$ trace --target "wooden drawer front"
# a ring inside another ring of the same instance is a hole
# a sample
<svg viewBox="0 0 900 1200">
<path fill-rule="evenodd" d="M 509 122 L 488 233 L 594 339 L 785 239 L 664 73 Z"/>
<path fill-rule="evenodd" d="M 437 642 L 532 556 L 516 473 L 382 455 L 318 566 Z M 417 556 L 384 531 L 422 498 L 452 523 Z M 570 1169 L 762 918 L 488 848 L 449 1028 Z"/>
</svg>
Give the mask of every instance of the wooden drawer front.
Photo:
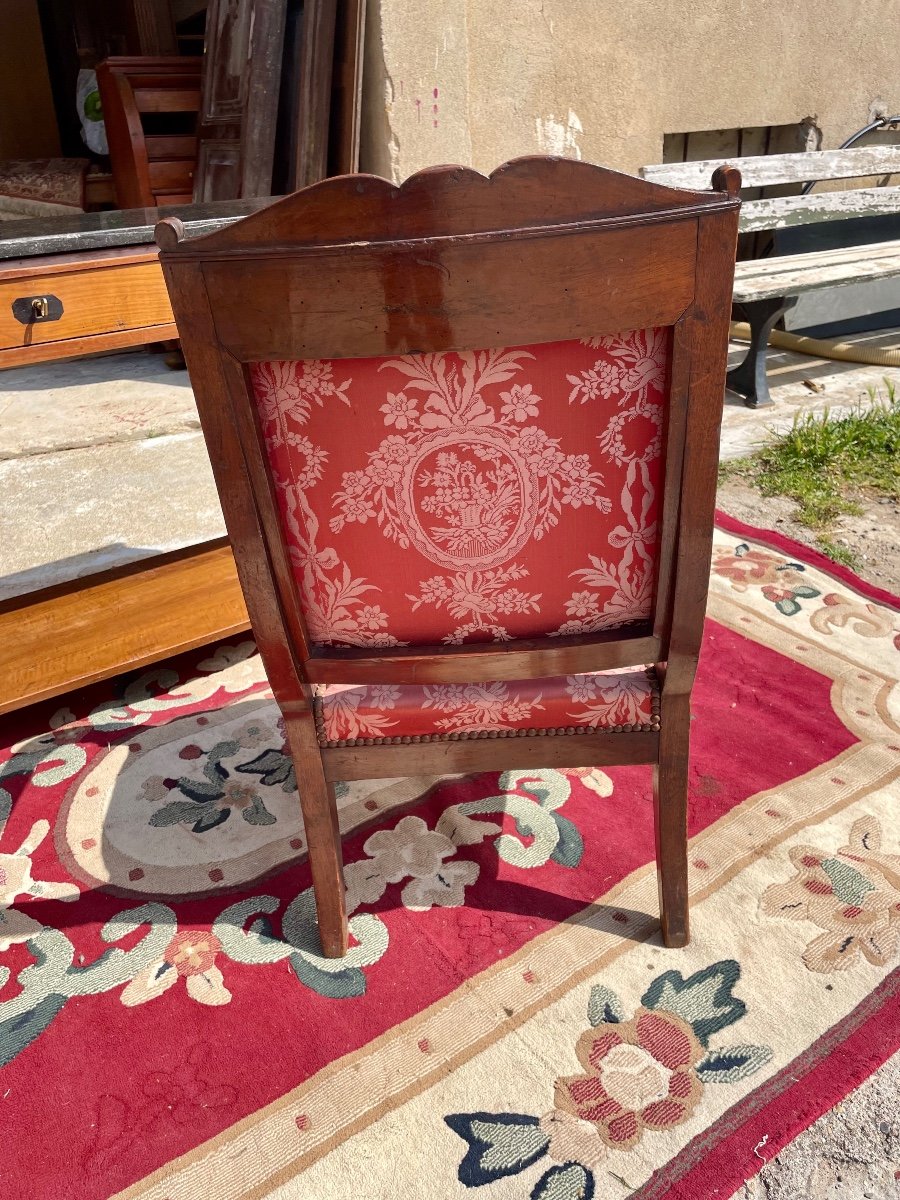
<svg viewBox="0 0 900 1200">
<path fill-rule="evenodd" d="M 156 260 L 124 265 L 110 265 L 88 270 L 72 270 L 37 274 L 33 277 L 0 280 L 0 350 L 32 346 L 171 323 L 173 318 L 162 273 Z M 57 320 L 22 323 L 13 316 L 12 305 L 17 298 L 54 295 L 63 305 L 63 315 Z"/>
</svg>

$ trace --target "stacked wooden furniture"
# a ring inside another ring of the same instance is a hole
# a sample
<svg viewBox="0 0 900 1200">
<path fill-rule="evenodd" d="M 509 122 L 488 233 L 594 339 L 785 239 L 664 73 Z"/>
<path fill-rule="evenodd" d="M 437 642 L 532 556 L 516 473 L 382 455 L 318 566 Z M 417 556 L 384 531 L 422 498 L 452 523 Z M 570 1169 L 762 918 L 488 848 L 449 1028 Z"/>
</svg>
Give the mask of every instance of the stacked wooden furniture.
<svg viewBox="0 0 900 1200">
<path fill-rule="evenodd" d="M 766 377 L 766 346 L 771 329 L 803 293 L 868 281 L 900 278 L 900 239 L 846 248 L 773 256 L 739 262 L 735 270 L 734 303 L 750 323 L 751 339 L 746 359 L 728 373 L 727 386 L 742 395 L 749 408 L 771 404 Z M 708 188 L 715 170 L 728 166 L 738 169 L 743 189 L 818 182 L 856 180 L 900 174 L 900 146 L 879 146 L 866 148 L 653 165 L 642 168 L 641 175 L 648 180 L 674 187 Z M 772 231 L 823 222 L 850 221 L 865 217 L 900 214 L 900 186 L 870 186 L 743 201 L 740 222 L 740 232 Z"/>
<path fill-rule="evenodd" d="M 119 208 L 158 207 L 192 202 L 198 150 L 196 125 L 201 99 L 201 57 L 111 57 L 98 65 L 97 74 L 117 202 Z M 145 122 L 153 117 L 153 132 L 145 130 Z M 168 123 L 170 131 L 159 131 Z M 159 118 L 164 115 L 172 119 L 168 122 Z"/>
<path fill-rule="evenodd" d="M 581 162 L 525 157 L 498 169 L 489 179 L 459 167 L 432 168 L 395 187 L 381 178 L 351 175 L 323 181 L 207 238 L 183 241 L 180 221 L 165 217 L 157 231 L 160 255 L 254 632 L 285 726 L 300 791 L 323 950 L 331 958 L 345 954 L 349 938 L 333 781 L 412 774 L 625 763 L 654 764 L 656 837 L 663 935 L 668 946 L 688 939 L 686 825 L 690 699 L 702 634 L 710 561 L 738 201 L 728 196 L 671 190 Z M 614 595 L 590 622 L 572 621 L 569 581 L 592 545 Z M 641 706 L 609 704 L 588 721 L 571 712 L 570 676 L 583 674 L 585 687 L 637 688 Z M 574 469 L 591 498 L 557 504 L 544 538 L 544 474 Z M 571 404 L 574 356 L 604 370 L 597 403 Z M 427 469 L 459 471 L 452 516 L 434 506 L 444 484 Z M 447 589 L 449 611 L 408 594 L 416 580 Z M 485 715 L 476 697 L 505 694 L 539 696 Z M 421 402 L 423 415 L 393 421 L 392 406 Z M 514 590 L 494 598 L 497 584 L 526 577 L 529 597 Z M 533 371 L 538 388 L 500 387 Z M 363 709 L 386 705 L 391 715 L 359 722 Z M 385 394 L 392 373 L 405 381 L 403 396 Z M 342 732 L 340 712 L 352 711 L 354 732 Z M 615 354 L 624 352 L 634 370 L 620 370 Z M 338 494 L 350 505 L 336 517 Z"/>
</svg>

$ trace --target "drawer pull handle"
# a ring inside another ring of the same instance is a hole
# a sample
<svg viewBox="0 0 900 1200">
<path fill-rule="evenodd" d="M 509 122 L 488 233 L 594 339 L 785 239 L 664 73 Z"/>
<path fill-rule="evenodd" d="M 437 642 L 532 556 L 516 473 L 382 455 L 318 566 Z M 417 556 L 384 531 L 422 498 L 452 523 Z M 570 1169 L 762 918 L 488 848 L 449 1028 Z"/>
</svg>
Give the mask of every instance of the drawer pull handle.
<svg viewBox="0 0 900 1200">
<path fill-rule="evenodd" d="M 58 297 L 51 295 L 19 297 L 12 304 L 12 312 L 16 320 L 25 325 L 59 320 L 63 314 L 63 305 Z"/>
</svg>

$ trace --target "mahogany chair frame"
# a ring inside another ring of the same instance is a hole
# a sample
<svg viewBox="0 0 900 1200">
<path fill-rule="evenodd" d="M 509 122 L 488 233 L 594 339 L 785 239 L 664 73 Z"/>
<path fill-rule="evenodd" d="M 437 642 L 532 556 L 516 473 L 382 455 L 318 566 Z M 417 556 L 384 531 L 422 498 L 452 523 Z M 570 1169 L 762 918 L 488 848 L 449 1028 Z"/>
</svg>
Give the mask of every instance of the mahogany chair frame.
<svg viewBox="0 0 900 1200">
<path fill-rule="evenodd" d="M 690 700 L 701 642 L 707 592 L 739 201 L 723 175 L 711 194 L 671 189 L 580 162 L 534 157 L 509 162 L 487 178 L 466 168 L 440 167 L 421 172 L 397 187 L 375 176 L 345 176 L 322 181 L 210 236 L 185 241 L 179 220 L 167 217 L 156 229 L 162 263 L 253 628 L 295 762 L 324 955 L 339 958 L 348 946 L 341 850 L 333 784 L 339 780 L 535 767 L 652 764 L 661 919 L 665 944 L 679 947 L 688 941 L 687 806 Z M 265 360 L 333 359 L 524 345 L 656 327 L 672 328 L 656 592 L 649 621 L 594 635 L 492 644 L 371 649 L 316 647 L 309 641 L 281 527 L 249 381 L 249 363 Z M 582 736 L 498 736 L 490 734 L 364 739 L 320 746 L 310 685 L 321 683 L 453 683 L 539 678 L 654 663 L 661 683 L 658 719 L 652 729 L 572 730 Z"/>
</svg>

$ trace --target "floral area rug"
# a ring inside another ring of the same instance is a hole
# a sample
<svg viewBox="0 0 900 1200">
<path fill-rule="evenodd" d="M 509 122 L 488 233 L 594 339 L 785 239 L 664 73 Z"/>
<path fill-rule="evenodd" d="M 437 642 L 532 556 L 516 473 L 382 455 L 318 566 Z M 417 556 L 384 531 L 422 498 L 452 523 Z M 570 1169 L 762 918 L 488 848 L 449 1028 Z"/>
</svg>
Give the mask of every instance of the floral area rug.
<svg viewBox="0 0 900 1200">
<path fill-rule="evenodd" d="M 352 931 L 350 954 L 338 963 L 319 957 L 293 772 L 264 675 L 251 643 L 219 646 L 24 713 L 0 757 L 0 1175 L 5 1199 L 320 1200 L 335 1197 L 596 1200 L 728 1197 L 789 1139 L 850 1091 L 900 1045 L 896 961 L 900 930 L 900 831 L 896 817 L 900 763 L 900 619 L 895 601 L 807 551 L 724 518 L 716 534 L 708 626 L 695 697 L 691 791 L 692 945 L 670 952 L 659 944 L 649 768 L 514 771 L 463 778 L 385 780 L 339 787 Z"/>
</svg>

